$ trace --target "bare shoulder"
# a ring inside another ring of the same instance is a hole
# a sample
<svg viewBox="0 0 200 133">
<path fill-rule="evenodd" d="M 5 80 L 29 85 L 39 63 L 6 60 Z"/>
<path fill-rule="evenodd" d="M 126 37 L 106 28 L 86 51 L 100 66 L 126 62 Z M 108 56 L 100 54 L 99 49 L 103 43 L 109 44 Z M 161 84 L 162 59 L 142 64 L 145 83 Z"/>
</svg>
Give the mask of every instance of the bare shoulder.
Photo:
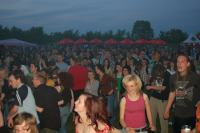
<svg viewBox="0 0 200 133">
<path fill-rule="evenodd" d="M 124 104 L 126 101 L 125 97 L 123 97 L 120 102 L 120 104 Z"/>
<path fill-rule="evenodd" d="M 143 92 L 143 97 L 145 101 L 150 99 L 148 97 L 145 93 L 144 93 Z"/>
</svg>

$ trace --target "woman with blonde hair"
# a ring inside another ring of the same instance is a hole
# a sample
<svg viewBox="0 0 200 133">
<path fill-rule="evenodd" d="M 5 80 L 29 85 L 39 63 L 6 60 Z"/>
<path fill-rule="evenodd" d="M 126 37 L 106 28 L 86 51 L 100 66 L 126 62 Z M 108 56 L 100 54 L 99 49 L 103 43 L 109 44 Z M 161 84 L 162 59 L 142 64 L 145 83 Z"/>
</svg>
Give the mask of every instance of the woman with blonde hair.
<svg viewBox="0 0 200 133">
<path fill-rule="evenodd" d="M 14 118 L 14 130 L 13 128 L 14 133 L 39 133 L 37 128 L 37 124 L 36 119 L 32 114 L 25 112 L 24 112 L 17 114 Z"/>
<path fill-rule="evenodd" d="M 124 77 L 122 81 L 123 85 L 126 90 L 126 96 L 121 99 L 120 106 L 120 122 L 125 131 L 125 132 L 130 133 L 140 132 L 141 133 L 146 133 L 148 132 L 146 128 L 147 126 L 146 121 L 146 114 L 149 123 L 150 130 L 154 132 L 155 128 L 153 124 L 149 100 L 146 94 L 143 94 L 141 91 L 142 83 L 138 75 L 132 74 L 134 75 L 128 75 Z"/>
</svg>

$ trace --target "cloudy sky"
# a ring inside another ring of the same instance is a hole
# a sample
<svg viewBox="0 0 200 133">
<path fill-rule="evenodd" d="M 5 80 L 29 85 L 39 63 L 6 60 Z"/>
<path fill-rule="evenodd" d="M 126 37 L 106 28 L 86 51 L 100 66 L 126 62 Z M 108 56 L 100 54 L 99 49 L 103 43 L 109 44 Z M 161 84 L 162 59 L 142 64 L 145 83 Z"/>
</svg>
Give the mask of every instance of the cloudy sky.
<svg viewBox="0 0 200 133">
<path fill-rule="evenodd" d="M 157 33 L 161 30 L 165 31 L 174 28 L 179 28 L 189 33 L 193 33 L 200 32 L 200 0 L 0 0 L 0 25 L 10 27 L 15 26 L 21 28 L 25 30 L 33 26 L 42 26 L 46 32 L 50 32 L 63 31 L 69 29 L 79 30 L 82 33 L 92 30 L 93 31 L 100 31 L 104 32 L 109 30 L 126 29 L 127 31 L 131 31 L 133 24 L 136 20 L 146 20 L 150 21 L 153 28 L 156 33 Z"/>
</svg>

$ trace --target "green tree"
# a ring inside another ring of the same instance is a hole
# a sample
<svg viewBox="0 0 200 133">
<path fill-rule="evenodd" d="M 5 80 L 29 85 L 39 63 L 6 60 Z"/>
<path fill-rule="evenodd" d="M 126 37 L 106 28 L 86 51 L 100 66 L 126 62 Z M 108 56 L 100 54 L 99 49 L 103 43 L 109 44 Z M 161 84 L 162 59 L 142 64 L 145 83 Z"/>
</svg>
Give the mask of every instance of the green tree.
<svg viewBox="0 0 200 133">
<path fill-rule="evenodd" d="M 171 30 L 164 32 L 165 31 L 161 31 L 159 35 L 160 39 L 161 39 L 169 43 L 176 44 L 178 44 L 185 40 L 188 36 L 186 32 L 184 32 L 180 29 L 171 29 Z"/>
<path fill-rule="evenodd" d="M 5 27 L 4 27 L 0 25 L 0 39 L 5 39 L 10 38 L 10 32 L 9 28 Z"/>
<path fill-rule="evenodd" d="M 103 33 L 102 38 L 102 40 L 106 40 L 112 38 L 113 38 L 114 34 L 113 36 L 113 31 L 111 29 L 110 31 Z"/>
<path fill-rule="evenodd" d="M 125 38 L 126 32 L 125 30 L 121 30 L 119 28 L 114 36 L 115 39 L 119 41 Z"/>
<path fill-rule="evenodd" d="M 45 34 L 43 30 L 43 27 L 32 27 L 32 28 L 26 31 L 25 34 L 26 32 L 26 37 L 25 37 L 27 41 L 34 42 L 35 43 L 42 44 L 46 43 L 45 36 Z"/>
<path fill-rule="evenodd" d="M 23 41 L 24 37 L 24 33 L 21 29 L 14 26 L 10 29 L 10 38 L 13 38 L 22 39 Z"/>
<path fill-rule="evenodd" d="M 148 21 L 139 20 L 135 22 L 133 26 L 132 33 L 132 38 L 136 40 L 141 39 L 146 39 L 148 40 L 153 38 L 154 34 L 153 35 L 153 30 L 151 26 L 151 23 Z"/>
</svg>

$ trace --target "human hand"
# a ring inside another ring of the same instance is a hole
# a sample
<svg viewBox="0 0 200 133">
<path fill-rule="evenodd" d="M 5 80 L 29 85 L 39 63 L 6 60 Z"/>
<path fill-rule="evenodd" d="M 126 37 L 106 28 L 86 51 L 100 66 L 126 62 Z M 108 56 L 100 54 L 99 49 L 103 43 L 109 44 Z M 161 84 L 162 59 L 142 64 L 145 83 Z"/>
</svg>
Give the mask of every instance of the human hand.
<svg viewBox="0 0 200 133">
<path fill-rule="evenodd" d="M 163 115 L 164 119 L 169 119 L 169 111 L 165 111 Z"/>
<path fill-rule="evenodd" d="M 109 95 L 111 95 L 113 93 L 113 89 L 109 91 L 108 94 Z"/>
<path fill-rule="evenodd" d="M 153 90 L 155 88 L 152 86 L 146 86 L 146 89 L 149 90 Z"/>
<path fill-rule="evenodd" d="M 156 127 L 154 125 L 150 125 L 150 131 L 156 131 Z"/>
<path fill-rule="evenodd" d="M 13 119 L 9 117 L 8 118 L 8 127 L 11 128 L 14 126 L 13 121 Z"/>
<path fill-rule="evenodd" d="M 55 86 L 56 89 L 59 94 L 61 91 L 61 86 Z"/>
</svg>

